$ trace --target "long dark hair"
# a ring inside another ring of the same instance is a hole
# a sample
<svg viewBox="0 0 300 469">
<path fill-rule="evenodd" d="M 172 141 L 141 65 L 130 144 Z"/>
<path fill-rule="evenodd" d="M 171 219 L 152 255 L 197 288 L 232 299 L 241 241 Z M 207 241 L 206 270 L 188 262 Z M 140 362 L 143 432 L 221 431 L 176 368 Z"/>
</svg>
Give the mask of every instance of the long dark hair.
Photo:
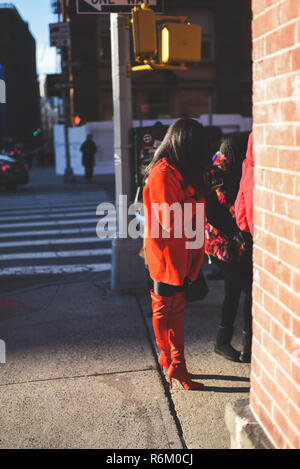
<svg viewBox="0 0 300 469">
<path fill-rule="evenodd" d="M 230 163 L 228 170 L 229 170 L 235 196 L 237 195 L 238 190 L 240 181 L 242 174 L 242 163 L 246 156 L 248 138 L 249 136 L 249 132 L 237 132 L 230 134 L 224 138 L 220 147 L 220 152 L 225 155 L 228 159 Z"/>
<path fill-rule="evenodd" d="M 150 164 L 146 169 L 145 176 L 146 180 L 155 164 L 161 159 L 166 158 L 168 162 L 179 170 L 183 177 L 186 185 L 190 184 L 194 186 L 198 193 L 204 194 L 204 188 L 203 173 L 207 165 L 208 156 L 207 153 L 207 143 L 206 138 L 202 124 L 195 120 L 190 118 L 181 118 L 170 126 L 160 146 L 157 150 Z"/>
</svg>

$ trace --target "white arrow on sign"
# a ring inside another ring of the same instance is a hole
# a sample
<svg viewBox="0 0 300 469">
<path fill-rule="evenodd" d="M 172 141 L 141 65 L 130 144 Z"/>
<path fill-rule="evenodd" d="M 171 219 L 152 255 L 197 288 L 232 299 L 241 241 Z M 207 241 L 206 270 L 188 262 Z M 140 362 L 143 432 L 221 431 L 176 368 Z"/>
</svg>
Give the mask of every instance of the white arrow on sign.
<svg viewBox="0 0 300 469">
<path fill-rule="evenodd" d="M 85 2 L 86 3 L 95 8 L 99 11 L 102 11 L 102 4 L 101 0 L 100 1 L 96 0 L 84 0 Z"/>
<path fill-rule="evenodd" d="M 102 6 L 131 6 L 132 8 L 143 3 L 143 0 L 135 0 L 129 1 L 131 0 L 84 0 L 87 4 L 93 7 L 99 11 L 102 11 Z M 156 6 L 157 4 L 157 0 L 151 0 L 148 2 L 149 6 Z"/>
</svg>

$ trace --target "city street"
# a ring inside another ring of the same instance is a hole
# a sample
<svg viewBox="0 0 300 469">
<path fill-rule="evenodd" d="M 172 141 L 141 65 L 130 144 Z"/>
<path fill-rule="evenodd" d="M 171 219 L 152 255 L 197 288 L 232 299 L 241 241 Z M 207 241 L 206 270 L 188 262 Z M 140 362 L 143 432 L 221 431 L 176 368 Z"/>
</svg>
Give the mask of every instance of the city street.
<svg viewBox="0 0 300 469">
<path fill-rule="evenodd" d="M 180 444 L 175 425 L 169 411 L 166 397 L 161 404 L 159 398 L 164 395 L 140 309 L 134 297 L 121 298 L 109 296 L 107 287 L 110 276 L 111 258 L 110 242 L 102 242 L 97 239 L 95 231 L 97 221 L 95 211 L 98 203 L 112 198 L 112 183 L 101 183 L 104 190 L 96 184 L 89 186 L 84 184 L 66 185 L 57 181 L 52 170 L 39 171 L 35 170 L 32 184 L 16 193 L 1 193 L 2 207 L 6 207 L 1 214 L 1 258 L 0 337 L 6 344 L 6 363 L 0 367 L 1 407 L 4 411 L 1 416 L 0 447 L 42 447 L 149 448 L 156 447 L 169 448 Z"/>
<path fill-rule="evenodd" d="M 135 449 L 230 448 L 230 442 L 224 419 L 226 403 L 230 400 L 247 397 L 249 390 L 249 376 L 250 366 L 231 363 L 214 354 L 213 349 L 223 290 L 222 282 L 210 282 L 211 291 L 204 302 L 193 303 L 186 311 L 186 351 L 189 367 L 206 386 L 203 392 L 187 393 L 176 383 L 171 393 L 157 366 L 156 353 L 151 321 L 151 310 L 148 295 L 129 296 L 113 294 L 109 288 L 111 254 L 109 241 L 104 242 L 97 239 L 95 233 L 96 222 L 95 209 L 99 202 L 113 200 L 113 185 L 108 181 L 87 185 L 78 180 L 75 185 L 64 184 L 49 170 L 33 170 L 31 184 L 15 193 L 0 193 L 4 209 L 1 214 L 1 267 L 0 338 L 6 342 L 6 364 L 0 366 L 1 409 L 0 447 L 51 448 L 128 448 Z M 239 320 L 235 342 L 238 347 L 241 341 L 241 324 Z"/>
<path fill-rule="evenodd" d="M 197 464 L 203 449 L 300 449 L 300 2 L 295 0 L 40 0 L 0 1 L 0 449 L 99 449 L 104 463 L 151 464 Z"/>
<path fill-rule="evenodd" d="M 34 277 L 40 281 L 51 281 L 51 277 L 58 274 L 61 280 L 65 280 L 70 275 L 98 272 L 97 279 L 109 279 L 110 269 L 111 250 L 110 241 L 100 240 L 96 237 L 96 225 L 99 220 L 96 216 L 96 209 L 99 203 L 112 199 L 113 189 L 113 178 L 102 182 L 102 191 L 96 184 L 89 185 L 78 182 L 72 185 L 64 185 L 63 180 L 56 177 L 52 169 L 40 170 L 34 169 L 31 184 L 21 188 L 15 192 L 1 192 L 0 235 L 1 244 L 0 249 L 1 272 L 2 280 L 1 291 L 9 286 L 12 278 L 15 285 L 22 286 L 32 281 Z"/>
</svg>

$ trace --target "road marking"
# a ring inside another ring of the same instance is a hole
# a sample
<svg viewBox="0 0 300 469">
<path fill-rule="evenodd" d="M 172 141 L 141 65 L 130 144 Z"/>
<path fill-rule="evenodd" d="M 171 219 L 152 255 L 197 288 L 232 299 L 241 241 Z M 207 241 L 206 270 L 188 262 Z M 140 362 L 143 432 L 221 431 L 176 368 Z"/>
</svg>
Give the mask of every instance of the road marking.
<svg viewBox="0 0 300 469">
<path fill-rule="evenodd" d="M 10 232 L 6 233 L 0 233 L 0 238 L 1 238 L 24 237 L 50 235 L 62 235 L 66 234 L 68 235 L 72 234 L 95 233 L 96 235 L 96 227 L 88 228 L 65 229 L 37 231 Z M 0 245 L 1 247 L 1 242 Z"/>
<path fill-rule="evenodd" d="M 39 210 L 46 209 L 44 210 L 51 209 L 64 208 L 64 207 L 68 209 L 74 207 L 82 207 L 90 205 L 93 205 L 98 206 L 101 202 L 97 200 L 93 200 L 84 202 L 80 202 L 58 203 L 54 203 L 49 205 L 49 201 L 45 204 L 26 205 L 22 205 L 22 210 L 19 206 L 15 205 L 6 205 L 5 207 L 1 208 L 1 212 L 9 212 L 9 213 L 16 210 L 22 211 L 27 210 Z M 51 196 L 51 194 L 48 195 Z M 81 196 L 83 195 L 82 193 Z"/>
<path fill-rule="evenodd" d="M 87 211 L 91 213 L 96 213 L 96 210 L 99 204 L 92 204 L 91 206 L 77 207 L 73 206 L 69 208 L 51 208 L 39 209 L 23 210 L 9 211 L 8 214 L 4 213 L 5 216 L 1 215 L 3 214 L 2 207 L 1 210 L 0 220 L 4 220 L 14 218 L 20 215 L 28 216 L 28 217 L 40 215 L 41 216 L 46 216 L 49 214 L 53 215 L 56 213 L 60 214 L 69 213 L 74 215 L 74 212 L 78 212 L 80 215 Z"/>
<path fill-rule="evenodd" d="M 1 225 L 2 220 L 3 221 L 11 221 L 26 220 L 31 219 L 33 220 L 53 218 L 61 218 L 65 217 L 69 218 L 72 217 L 89 216 L 94 216 L 96 212 L 96 210 L 92 212 L 90 210 L 89 212 L 85 211 L 81 213 L 80 212 L 72 213 L 61 213 L 55 214 L 57 213 L 50 214 L 52 213 L 41 215 L 34 215 L 18 216 L 4 217 L 0 217 L 0 223 L 0 227 L 4 225 Z"/>
<path fill-rule="evenodd" d="M 56 258 L 56 259 L 60 258 L 71 257 L 92 257 L 97 256 L 112 255 L 112 249 L 97 249 L 95 250 L 61 251 L 38 252 L 36 253 L 20 253 L 6 254 L 0 255 L 0 261 L 14 260 L 37 259 Z"/>
<path fill-rule="evenodd" d="M 106 272 L 111 271 L 111 264 L 90 264 L 82 265 L 77 265 L 45 266 L 37 266 L 17 267 L 5 268 L 0 271 L 0 277 L 7 276 L 37 275 L 44 275 L 71 274 L 89 272 Z"/>
<path fill-rule="evenodd" d="M 41 222 L 17 223 L 0 225 L 0 228 L 4 229 L 11 228 L 16 228 L 40 226 L 58 226 L 62 225 L 81 224 L 96 223 L 100 220 L 96 218 L 89 218 L 84 220 L 80 219 L 76 219 L 60 221 L 49 221 Z"/>
<path fill-rule="evenodd" d="M 0 224 L 0 229 L 16 228 L 20 228 L 34 226 L 58 226 L 63 225 L 82 224 L 86 224 L 93 223 L 97 224 L 100 220 L 104 219 L 105 221 L 109 221 L 111 222 L 116 221 L 116 216 L 110 216 L 106 215 L 102 216 L 99 215 L 99 218 L 91 218 L 81 219 L 83 218 L 77 219 L 79 218 L 68 220 L 51 220 L 43 222 L 36 222 L 20 223 L 4 224 Z M 46 216 L 42 218 L 47 218 Z"/>
<path fill-rule="evenodd" d="M 85 244 L 102 242 L 109 242 L 111 239 L 106 239 L 98 238 L 95 234 L 95 237 L 79 238 L 68 238 L 64 239 L 64 238 L 57 239 L 31 240 L 26 241 L 6 242 L 0 242 L 0 251 L 2 248 L 15 247 L 24 247 L 28 246 L 32 247 L 37 246 L 48 246 L 62 244 Z"/>
</svg>

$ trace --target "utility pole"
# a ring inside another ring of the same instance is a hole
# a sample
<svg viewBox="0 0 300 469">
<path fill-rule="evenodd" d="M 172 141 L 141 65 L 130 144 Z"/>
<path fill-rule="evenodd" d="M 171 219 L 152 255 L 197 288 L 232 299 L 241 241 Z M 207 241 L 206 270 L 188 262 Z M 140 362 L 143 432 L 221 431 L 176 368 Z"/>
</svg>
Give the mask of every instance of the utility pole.
<svg viewBox="0 0 300 469">
<path fill-rule="evenodd" d="M 63 104 L 64 124 L 65 150 L 66 158 L 66 167 L 64 177 L 64 182 L 74 182 L 74 176 L 73 171 L 71 165 L 70 146 L 69 141 L 69 126 L 70 104 L 70 91 L 68 87 L 62 87 Z M 62 70 L 63 84 L 68 84 L 70 79 L 70 75 L 69 70 L 65 65 L 69 59 L 70 52 L 68 47 L 61 47 L 61 66 Z M 67 21 L 66 0 L 61 0 L 61 8 L 62 20 L 63 22 Z"/>
<path fill-rule="evenodd" d="M 130 239 L 127 234 L 127 216 L 129 204 L 133 201 L 130 157 L 129 132 L 132 127 L 132 102 L 131 79 L 128 73 L 128 65 L 130 61 L 130 53 L 129 30 L 126 26 L 126 19 L 124 15 L 114 13 L 110 15 L 111 27 L 112 73 L 113 100 L 114 118 L 114 154 L 117 216 L 119 229 L 118 233 L 112 244 L 112 267 L 111 288 L 115 291 L 126 291 L 144 289 L 146 285 L 145 267 L 143 260 L 138 256 L 141 246 L 141 239 Z"/>
</svg>

